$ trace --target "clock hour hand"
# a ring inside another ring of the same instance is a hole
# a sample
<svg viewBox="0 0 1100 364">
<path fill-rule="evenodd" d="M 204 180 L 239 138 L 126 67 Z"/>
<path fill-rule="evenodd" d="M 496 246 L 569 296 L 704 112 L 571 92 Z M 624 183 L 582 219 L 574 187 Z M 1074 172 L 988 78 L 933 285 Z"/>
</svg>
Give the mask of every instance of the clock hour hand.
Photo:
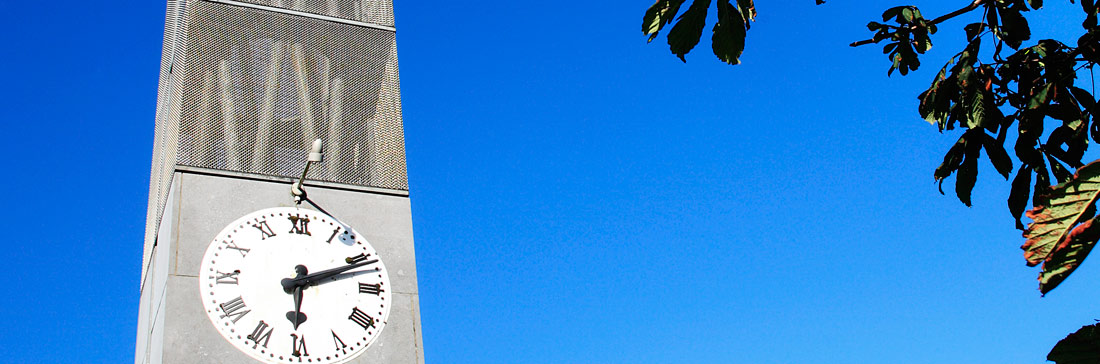
<svg viewBox="0 0 1100 364">
<path fill-rule="evenodd" d="M 288 278 L 280 281 L 285 293 L 293 293 L 295 288 L 302 288 L 317 284 L 322 280 L 326 279 L 349 270 L 378 262 L 376 259 L 331 269 L 290 279 Z"/>
<path fill-rule="evenodd" d="M 292 323 L 295 330 L 297 330 L 299 325 L 307 320 L 307 315 L 301 312 L 302 292 L 302 287 L 296 287 L 293 292 L 295 304 L 295 310 L 286 313 L 287 319 Z"/>
<path fill-rule="evenodd" d="M 292 323 L 295 330 L 297 330 L 300 324 L 306 321 L 307 317 L 304 313 L 301 312 L 301 306 L 303 297 L 302 292 L 302 287 L 295 287 L 292 293 L 295 306 L 294 311 L 290 311 L 286 313 L 287 319 Z M 297 272 L 296 278 L 305 276 L 308 272 L 307 268 L 303 265 L 299 265 L 295 267 L 296 274 Z"/>
</svg>

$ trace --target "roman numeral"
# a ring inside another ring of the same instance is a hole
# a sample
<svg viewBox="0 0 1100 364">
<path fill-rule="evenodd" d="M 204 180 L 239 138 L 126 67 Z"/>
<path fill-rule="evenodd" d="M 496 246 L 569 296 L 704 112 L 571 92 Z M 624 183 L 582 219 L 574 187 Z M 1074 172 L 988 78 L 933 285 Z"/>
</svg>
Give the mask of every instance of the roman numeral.
<svg viewBox="0 0 1100 364">
<path fill-rule="evenodd" d="M 336 335 L 334 331 L 330 329 L 330 332 L 332 332 L 332 336 L 337 350 L 341 351 L 342 354 L 346 354 L 346 351 L 347 345 L 345 345 L 343 341 Z"/>
<path fill-rule="evenodd" d="M 238 250 L 238 252 L 242 254 L 242 257 L 245 257 L 246 255 L 250 250 L 250 249 L 241 248 L 234 243 L 236 242 L 230 241 L 222 241 L 228 246 L 225 246 L 229 249 L 233 249 Z"/>
<path fill-rule="evenodd" d="M 348 319 L 351 320 L 365 329 L 375 326 L 375 319 L 371 317 L 356 307 L 355 307 Z"/>
<path fill-rule="evenodd" d="M 359 283 L 359 293 L 372 294 L 377 296 L 383 291 L 381 288 L 381 284 L 369 284 Z"/>
<path fill-rule="evenodd" d="M 250 312 L 247 308 L 241 297 L 238 297 L 234 299 L 219 305 L 224 313 L 221 318 L 233 317 L 231 322 L 235 323 L 242 317 Z"/>
<path fill-rule="evenodd" d="M 247 336 L 247 339 L 251 340 L 255 343 L 253 348 L 260 344 L 261 339 L 263 341 L 262 346 L 266 348 L 269 341 L 270 337 L 273 332 L 273 327 L 268 326 L 262 319 L 252 333 Z"/>
<path fill-rule="evenodd" d="M 369 255 L 365 254 L 366 253 L 362 253 L 356 256 L 346 258 L 345 261 L 349 264 L 353 264 L 365 261 L 369 258 Z"/>
<path fill-rule="evenodd" d="M 337 227 L 332 233 L 328 239 L 327 242 L 331 244 L 333 240 L 337 235 L 340 232 L 341 228 L 339 227 Z"/>
<path fill-rule="evenodd" d="M 240 274 L 240 270 L 236 270 L 229 273 L 224 273 L 217 270 L 217 275 L 216 284 L 238 284 L 238 275 Z"/>
<path fill-rule="evenodd" d="M 304 235 L 312 235 L 308 230 L 308 224 L 310 219 L 293 215 L 288 217 L 292 225 L 292 227 L 289 233 Z"/>
<path fill-rule="evenodd" d="M 306 349 L 306 343 L 305 345 L 304 335 L 300 337 L 293 333 L 290 335 L 292 339 L 292 355 L 296 357 L 309 356 L 309 355 Z"/>
<path fill-rule="evenodd" d="M 264 240 L 267 238 L 272 237 L 276 235 L 265 220 L 255 223 L 249 224 L 260 231 L 262 235 L 260 239 Z"/>
</svg>

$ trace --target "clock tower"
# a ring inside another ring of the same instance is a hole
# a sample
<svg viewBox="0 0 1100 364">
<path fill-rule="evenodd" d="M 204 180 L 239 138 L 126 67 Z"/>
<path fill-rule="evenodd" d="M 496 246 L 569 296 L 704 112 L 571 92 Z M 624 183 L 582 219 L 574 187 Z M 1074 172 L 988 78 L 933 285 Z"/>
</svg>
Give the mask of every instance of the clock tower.
<svg viewBox="0 0 1100 364">
<path fill-rule="evenodd" d="M 168 0 L 156 114 L 155 138 L 143 259 L 135 363 L 423 363 L 414 247 L 406 169 L 392 0 Z"/>
</svg>

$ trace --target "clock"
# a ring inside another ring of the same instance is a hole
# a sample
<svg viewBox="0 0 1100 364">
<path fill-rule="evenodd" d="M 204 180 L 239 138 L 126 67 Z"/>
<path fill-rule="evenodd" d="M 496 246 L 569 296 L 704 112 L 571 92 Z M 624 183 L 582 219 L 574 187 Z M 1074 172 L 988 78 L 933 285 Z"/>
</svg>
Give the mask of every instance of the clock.
<svg viewBox="0 0 1100 364">
<path fill-rule="evenodd" d="M 344 363 L 363 353 L 377 338 L 385 326 L 392 300 L 388 275 L 381 258 L 371 245 L 352 228 L 321 212 L 293 207 L 280 207 L 256 211 L 242 217 L 225 227 L 209 245 L 202 260 L 199 274 L 200 294 L 206 314 L 224 339 L 249 356 L 267 363 Z"/>
</svg>

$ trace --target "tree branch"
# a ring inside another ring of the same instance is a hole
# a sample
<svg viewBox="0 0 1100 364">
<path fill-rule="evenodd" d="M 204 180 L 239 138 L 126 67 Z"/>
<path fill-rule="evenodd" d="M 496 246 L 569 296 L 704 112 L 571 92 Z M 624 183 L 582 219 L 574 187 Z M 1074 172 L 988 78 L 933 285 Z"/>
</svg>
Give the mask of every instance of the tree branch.
<svg viewBox="0 0 1100 364">
<path fill-rule="evenodd" d="M 877 43 L 882 40 L 881 39 L 877 40 L 873 39 L 868 39 L 854 42 L 850 43 L 849 47 L 856 47 L 869 44 Z"/>
<path fill-rule="evenodd" d="M 974 0 L 971 4 L 966 7 L 957 10 L 951 13 L 946 14 L 932 20 L 931 24 L 938 24 L 942 22 L 963 14 L 971 11 L 978 8 L 978 7 L 988 0 Z"/>
<path fill-rule="evenodd" d="M 988 0 L 973 0 L 969 5 L 960 9 L 933 19 L 929 24 L 934 25 L 958 16 L 967 13 L 976 9 Z M 877 40 L 873 38 L 850 43 L 850 47 L 856 47 L 868 44 L 876 43 L 886 38 L 879 39 Z M 914 27 L 909 28 L 913 29 Z"/>
</svg>

